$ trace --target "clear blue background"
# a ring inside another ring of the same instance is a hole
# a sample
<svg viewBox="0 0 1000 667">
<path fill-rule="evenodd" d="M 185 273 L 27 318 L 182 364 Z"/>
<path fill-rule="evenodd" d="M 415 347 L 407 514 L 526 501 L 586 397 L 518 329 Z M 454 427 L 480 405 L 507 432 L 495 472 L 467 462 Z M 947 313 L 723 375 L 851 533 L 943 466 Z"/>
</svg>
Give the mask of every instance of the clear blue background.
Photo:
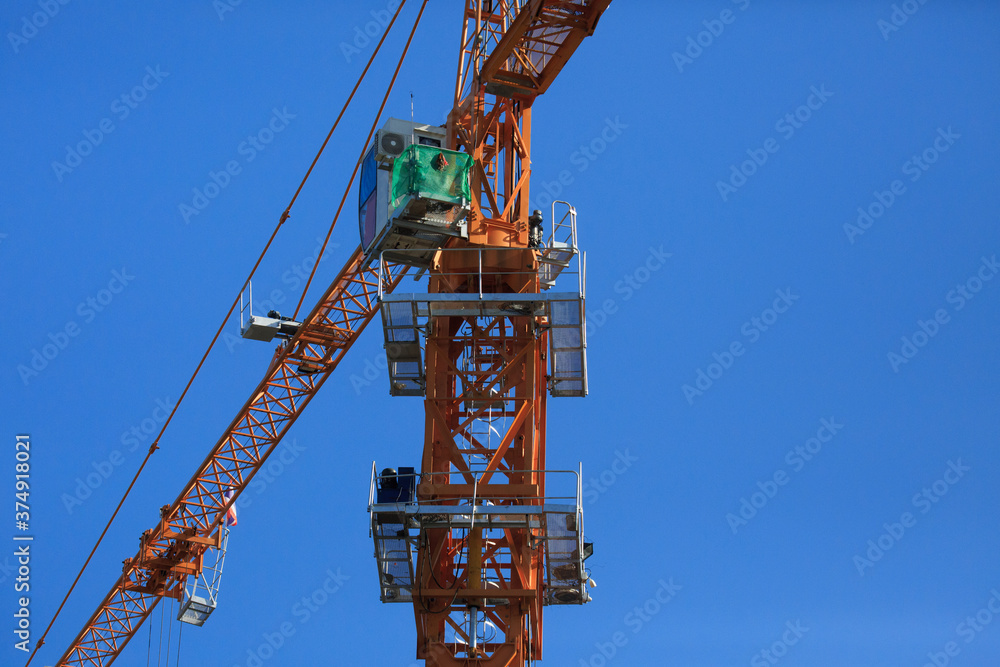
<svg viewBox="0 0 1000 667">
<path fill-rule="evenodd" d="M 792 621 L 809 628 L 779 663 L 814 667 L 922 665 L 953 640 L 961 651 L 949 664 L 976 667 L 1000 664 L 1000 618 L 965 640 L 958 625 L 985 606 L 999 583 L 997 497 L 999 279 L 990 281 L 960 311 L 946 296 L 999 250 L 998 203 L 1000 9 L 994 2 L 929 1 L 886 39 L 877 24 L 893 15 L 892 2 L 616 2 L 533 109 L 533 199 L 566 169 L 588 259 L 588 306 L 594 326 L 589 339 L 590 396 L 549 401 L 549 467 L 583 469 L 604 491 L 588 485 L 587 534 L 595 543 L 593 604 L 546 611 L 544 665 L 603 665 L 600 647 L 622 631 L 627 641 L 606 664 L 704 666 L 758 664 Z M 8 35 L 39 9 L 35 1 L 11 0 L 0 10 L 4 164 L 0 229 L 3 305 L 3 507 L 12 505 L 13 435 L 32 434 L 33 642 L 47 623 L 149 445 L 128 452 L 121 435 L 156 415 L 156 400 L 175 400 L 320 144 L 373 46 L 346 58 L 343 48 L 386 2 L 245 2 L 221 17 L 210 1 L 155 4 L 70 2 L 15 51 Z M 185 629 L 180 664 L 234 667 L 287 620 L 297 631 L 266 664 L 411 665 L 415 651 L 412 609 L 380 605 L 365 510 L 370 465 L 416 465 L 422 448 L 422 403 L 388 396 L 384 369 L 365 385 L 383 357 L 375 327 L 355 347 L 289 434 L 302 450 L 243 510 L 231 539 L 220 607 L 203 629 Z M 238 323 L 214 352 L 35 663 L 52 665 L 112 584 L 161 506 L 171 502 L 261 378 L 273 346 L 235 340 Z M 329 224 L 419 3 L 411 2 L 254 281 L 259 294 L 277 290 L 289 311 L 302 290 L 294 275 Z M 386 113 L 408 118 L 412 90 L 416 119 L 439 124 L 452 104 L 462 3 L 431 1 Z M 352 194 L 307 303 L 312 304 L 358 242 Z M 243 170 L 187 225 L 177 208 L 232 159 Z M 843 227 L 898 178 L 907 189 L 865 233 L 850 241 Z M 780 148 L 725 202 L 716 185 L 770 137 Z M 116 128 L 60 182 L 52 165 L 106 117 Z M 862 577 L 854 560 L 906 511 L 917 521 Z M 735 535 L 726 518 L 779 470 L 789 480 Z M 350 578 L 306 624 L 293 614 L 295 603 L 322 584 L 327 568 Z M 951 318 L 896 372 L 887 358 L 941 307 Z M 81 328 L 42 372 L 23 381 L 18 369 L 71 321 Z M 961 136 L 915 183 L 901 169 L 948 127 Z M 736 340 L 746 351 L 690 404 L 683 390 Z M 11 577 L 0 570 L 3 665 L 23 663 L 9 631 L 15 602 Z M 251 163 L 239 144 L 266 125 L 276 107 L 296 116 Z M 814 435 L 825 417 L 844 426 L 799 472 L 784 457 Z M 912 501 L 959 458 L 970 470 L 925 514 Z M 117 449 L 125 460 L 83 503 L 66 507 L 65 497 Z M 780 288 L 800 297 L 755 343 L 740 329 L 771 306 Z M 789 139 L 775 124 L 808 100 L 812 85 L 834 93 Z M 112 103 L 142 82 L 147 66 L 170 74 L 124 119 Z M 77 309 L 124 269 L 135 279 L 89 322 Z M 727 8 L 733 20 L 680 72 L 674 58 Z M 627 615 L 672 578 L 681 590 L 637 629 Z M 118 664 L 144 665 L 149 635 L 144 626 Z M 659 247 L 673 256 L 650 275 L 638 270 Z M 602 147 L 597 138 L 616 119 L 620 132 Z M 614 472 L 616 451 L 638 460 Z M 578 150 L 603 148 L 591 161 Z M 152 621 L 155 654 L 160 611 Z"/>
</svg>

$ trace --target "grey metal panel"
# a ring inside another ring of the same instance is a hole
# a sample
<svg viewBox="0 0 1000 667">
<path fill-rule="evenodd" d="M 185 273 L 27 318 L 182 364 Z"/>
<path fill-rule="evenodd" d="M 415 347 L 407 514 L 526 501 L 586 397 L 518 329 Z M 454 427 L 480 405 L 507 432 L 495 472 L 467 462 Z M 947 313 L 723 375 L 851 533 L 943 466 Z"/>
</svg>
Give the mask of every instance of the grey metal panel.
<svg viewBox="0 0 1000 667">
<path fill-rule="evenodd" d="M 269 342 L 279 333 L 280 329 L 281 321 L 273 318 L 252 315 L 241 332 L 242 337 L 246 339 Z"/>
</svg>

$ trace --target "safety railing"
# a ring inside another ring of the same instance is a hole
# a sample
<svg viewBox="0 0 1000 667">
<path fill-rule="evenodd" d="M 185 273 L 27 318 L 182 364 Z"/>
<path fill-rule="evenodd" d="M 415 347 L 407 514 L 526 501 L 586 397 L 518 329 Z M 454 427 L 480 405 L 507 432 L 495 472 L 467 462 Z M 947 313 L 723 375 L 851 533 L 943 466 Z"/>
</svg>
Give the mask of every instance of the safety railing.
<svg viewBox="0 0 1000 667">
<path fill-rule="evenodd" d="M 240 313 L 240 325 L 239 329 L 241 333 L 245 330 L 246 322 L 252 315 L 252 305 L 253 301 L 252 296 L 252 281 L 248 281 L 247 287 L 240 294 L 240 305 L 239 309 Z M 244 294 L 247 294 L 247 298 L 244 300 Z"/>
<path fill-rule="evenodd" d="M 198 575 L 189 575 L 185 583 L 183 595 L 177 617 L 179 621 L 198 626 L 202 626 L 218 605 L 218 599 L 229 536 L 229 528 L 224 525 L 219 548 L 208 548 L 203 557 L 203 568 Z"/>
<path fill-rule="evenodd" d="M 539 473 L 574 476 L 573 494 L 535 496 L 497 495 L 498 484 L 491 484 L 486 497 L 480 495 L 480 484 L 488 473 L 491 477 L 501 472 L 481 470 L 468 473 L 472 478 L 471 491 L 466 497 L 422 499 L 417 491 L 422 480 L 431 483 L 443 475 L 461 475 L 461 484 L 468 488 L 468 478 L 463 473 L 398 473 L 379 475 L 373 462 L 369 490 L 370 537 L 374 537 L 382 600 L 386 602 L 412 602 L 416 568 L 416 553 L 423 529 L 443 529 L 470 532 L 475 529 L 490 530 L 527 530 L 533 540 L 542 547 L 546 595 L 543 604 L 581 604 L 588 601 L 587 584 L 589 577 L 584 566 L 586 556 L 582 503 L 582 466 L 577 470 L 511 470 L 511 474 Z M 379 489 L 399 489 L 401 478 L 411 479 L 405 486 L 413 491 L 413 496 L 390 502 L 378 503 Z"/>
<path fill-rule="evenodd" d="M 413 500 L 396 503 L 385 503 L 381 505 L 415 505 L 419 507 L 434 507 L 436 512 L 447 511 L 467 515 L 496 513 L 509 514 L 512 507 L 517 507 L 505 503 L 518 502 L 543 501 L 540 505 L 520 505 L 538 512 L 544 505 L 560 502 L 572 501 L 577 520 L 579 538 L 578 548 L 583 551 L 582 462 L 578 470 L 538 469 L 525 470 L 481 471 L 439 473 L 423 473 L 417 472 L 404 474 L 382 475 L 377 473 L 375 461 L 372 465 L 369 493 L 368 511 L 371 515 L 381 503 L 376 502 L 379 481 L 391 478 L 413 477 L 415 481 L 414 485 L 415 495 Z M 476 497 L 479 480 L 488 473 L 491 477 L 509 474 L 543 473 L 547 476 L 551 474 L 574 475 L 575 481 L 573 495 L 553 495 L 535 496 L 513 495 L 507 496 L 491 494 L 488 498 Z M 472 475 L 474 492 L 468 505 L 457 504 L 460 499 L 455 498 L 419 499 L 419 483 L 423 480 L 445 475 L 461 478 L 460 484 L 468 484 L 465 474 Z M 488 501 L 490 505 L 475 505 L 477 501 Z"/>
<path fill-rule="evenodd" d="M 478 248 L 447 248 L 438 250 L 437 253 L 464 253 L 474 255 L 474 269 L 461 271 L 436 271 L 432 274 L 436 277 L 453 277 L 464 278 L 475 286 L 475 291 L 469 292 L 470 295 L 477 295 L 479 299 L 491 298 L 492 294 L 502 293 L 488 291 L 484 286 L 493 283 L 500 277 L 505 277 L 507 282 L 519 276 L 525 276 L 528 280 L 539 275 L 541 271 L 503 268 L 484 270 L 483 254 L 524 252 L 522 248 Z M 382 300 L 393 278 L 388 268 L 391 264 L 400 262 L 400 258 L 410 254 L 415 256 L 426 251 L 422 249 L 395 249 L 383 252 L 378 263 L 378 300 Z M 567 258 L 565 266 L 559 271 L 559 275 L 576 276 L 576 287 L 574 291 L 581 297 L 585 297 L 585 259 L 575 246 L 556 250 L 570 251 L 571 257 Z M 430 272 L 422 271 L 413 276 L 415 281 L 420 282 L 429 279 Z M 542 260 L 548 247 L 536 249 Z M 386 257 L 386 253 L 393 256 L 392 260 Z"/>
<path fill-rule="evenodd" d="M 499 496 L 491 495 L 489 499 L 506 501 L 517 500 L 573 501 L 576 507 L 582 511 L 582 462 L 578 470 L 540 469 L 512 470 L 471 470 L 467 472 L 456 471 L 428 473 L 417 472 L 404 474 L 382 475 L 377 473 L 376 464 L 373 460 L 371 471 L 368 511 L 376 504 L 377 484 L 380 480 L 387 480 L 391 478 L 413 477 L 415 481 L 414 489 L 419 488 L 419 483 L 423 480 L 447 475 L 450 483 L 467 484 L 466 474 L 472 476 L 474 486 L 478 486 L 480 480 L 485 474 L 493 478 L 510 474 L 531 474 L 535 473 L 575 475 L 575 492 L 571 495 L 519 496 Z M 427 505 L 438 504 L 437 501 L 415 499 L 409 502 Z M 452 502 L 448 499 L 443 499 L 441 503 Z"/>
</svg>

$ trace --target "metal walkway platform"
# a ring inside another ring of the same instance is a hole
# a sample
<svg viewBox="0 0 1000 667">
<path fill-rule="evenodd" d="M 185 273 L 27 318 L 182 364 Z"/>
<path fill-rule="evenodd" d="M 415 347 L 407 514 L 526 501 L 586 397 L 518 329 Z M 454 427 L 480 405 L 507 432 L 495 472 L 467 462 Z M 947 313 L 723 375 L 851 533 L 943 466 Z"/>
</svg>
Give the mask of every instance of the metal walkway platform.
<svg viewBox="0 0 1000 667">
<path fill-rule="evenodd" d="M 422 531 L 432 529 L 468 531 L 474 527 L 486 531 L 516 529 L 528 531 L 533 542 L 542 549 L 545 577 L 543 605 L 559 605 L 584 604 L 590 600 L 584 560 L 590 555 L 589 545 L 583 542 L 582 496 L 578 495 L 574 504 L 544 502 L 540 505 L 526 505 L 494 504 L 498 499 L 480 499 L 474 504 L 468 501 L 457 504 L 443 504 L 439 502 L 379 503 L 374 502 L 377 477 L 373 466 L 369 511 L 380 585 L 380 599 L 386 603 L 411 603 L 417 581 L 417 557 Z M 490 599 L 490 604 L 506 604 L 502 588 L 495 588 L 497 597 Z M 579 475 L 574 471 L 549 471 L 554 472 L 571 472 L 577 476 L 577 486 L 580 491 Z"/>
<path fill-rule="evenodd" d="M 425 392 L 423 338 L 433 317 L 495 317 L 527 316 L 545 319 L 549 328 L 549 354 L 551 362 L 549 389 L 552 396 L 586 396 L 587 389 L 584 300 L 580 294 L 550 292 L 539 294 L 456 294 L 396 293 L 383 295 L 381 309 L 390 380 L 390 393 L 395 396 L 423 396 Z"/>
<path fill-rule="evenodd" d="M 531 317 L 548 330 L 549 363 L 548 388 L 552 396 L 583 397 L 588 393 L 586 351 L 585 289 L 585 258 L 573 249 L 571 256 L 578 259 L 574 292 L 507 293 L 486 292 L 450 293 L 387 293 L 380 288 L 379 298 L 389 373 L 390 394 L 396 396 L 424 396 L 426 391 L 424 355 L 424 341 L 434 317 L 490 318 L 503 317 Z M 541 268 L 553 280 L 568 267 L 542 263 Z M 472 284 L 483 285 L 482 275 L 472 275 Z"/>
</svg>

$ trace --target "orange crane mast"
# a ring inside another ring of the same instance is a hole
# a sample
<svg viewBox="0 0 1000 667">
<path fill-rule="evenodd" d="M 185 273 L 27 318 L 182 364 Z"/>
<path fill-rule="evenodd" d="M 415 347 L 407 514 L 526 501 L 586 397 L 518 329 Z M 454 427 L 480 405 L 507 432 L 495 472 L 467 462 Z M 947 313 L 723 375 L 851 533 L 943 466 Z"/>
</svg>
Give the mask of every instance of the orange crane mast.
<svg viewBox="0 0 1000 667">
<path fill-rule="evenodd" d="M 427 312 L 439 312 L 426 322 L 425 442 L 412 525 L 416 555 L 415 578 L 411 591 L 417 624 L 417 656 L 431 665 L 523 665 L 542 658 L 542 609 L 549 604 L 587 602 L 580 504 L 559 505 L 546 495 L 546 395 L 586 395 L 584 310 L 582 276 L 576 294 L 540 294 L 569 263 L 576 250 L 575 225 L 567 239 L 549 235 L 567 251 L 542 243 L 540 226 L 529 210 L 531 107 L 534 98 L 544 93 L 583 38 L 590 34 L 610 1 L 497 3 L 467 1 L 454 109 L 448 119 L 450 146 L 472 155 L 472 197 L 467 239 L 455 239 L 433 259 L 428 295 L 394 295 L 389 306 L 410 301 L 417 316 L 426 297 Z M 436 514 L 455 507 L 442 522 Z"/>
<path fill-rule="evenodd" d="M 215 602 L 192 594 L 192 584 L 212 567 L 206 560 L 224 547 L 225 515 L 376 313 L 382 313 L 392 394 L 425 397 L 425 441 L 420 474 L 408 468 L 373 474 L 369 506 L 382 601 L 412 603 L 417 627 L 417 656 L 431 665 L 521 666 L 542 658 L 542 607 L 551 604 L 581 604 L 589 600 L 584 562 L 592 547 L 584 542 L 579 477 L 575 471 L 558 471 L 575 480 L 575 489 L 559 497 L 546 495 L 545 470 L 546 391 L 557 397 L 586 395 L 584 261 L 576 243 L 575 210 L 567 204 L 544 238 L 541 215 L 529 211 L 531 104 L 546 90 L 583 39 L 591 33 L 611 0 L 465 0 L 455 104 L 442 131 L 410 123 L 410 145 L 398 146 L 381 131 L 372 150 L 371 203 L 391 187 L 391 215 L 365 222 L 368 209 L 362 193 L 362 243 L 311 312 L 301 322 L 251 317 L 243 336 L 262 340 L 283 337 L 265 376 L 174 502 L 161 508 L 159 523 L 142 534 L 138 553 L 125 561 L 122 574 L 56 665 L 111 665 L 162 597 L 181 599 L 182 620 L 203 624 Z M 415 269 L 428 280 L 427 293 L 395 294 L 402 275 Z M 571 292 L 552 292 L 559 274 L 571 274 L 577 274 Z"/>
</svg>

